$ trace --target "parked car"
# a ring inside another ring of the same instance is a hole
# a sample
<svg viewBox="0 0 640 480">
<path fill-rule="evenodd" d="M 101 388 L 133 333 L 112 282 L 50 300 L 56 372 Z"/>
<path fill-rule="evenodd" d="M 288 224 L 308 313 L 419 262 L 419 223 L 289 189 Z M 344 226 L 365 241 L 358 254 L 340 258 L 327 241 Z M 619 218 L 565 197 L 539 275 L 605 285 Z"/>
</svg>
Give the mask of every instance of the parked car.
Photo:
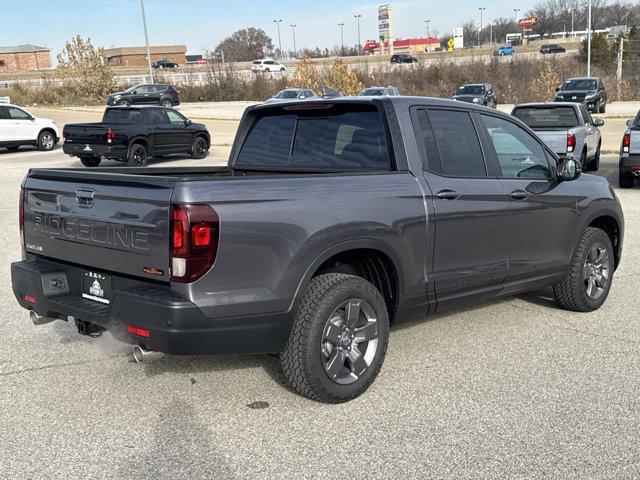
<svg viewBox="0 0 640 480">
<path fill-rule="evenodd" d="M 157 69 L 172 68 L 170 69 L 177 68 L 178 68 L 178 63 L 172 62 L 166 59 L 162 59 L 152 63 L 152 68 Z"/>
<path fill-rule="evenodd" d="M 511 114 L 529 126 L 559 157 L 569 157 L 580 161 L 584 171 L 597 171 L 599 167 L 601 144 L 601 133 L 598 127 L 603 126 L 605 122 L 601 119 L 593 119 L 584 105 L 575 103 L 560 104 L 550 103 L 530 103 L 515 106 Z"/>
<path fill-rule="evenodd" d="M 271 59 L 254 60 L 251 67 L 251 71 L 255 73 L 285 72 L 286 70 L 285 66 L 275 60 Z"/>
<path fill-rule="evenodd" d="M 418 59 L 415 57 L 409 54 L 395 54 L 391 56 L 390 61 L 391 64 L 411 64 L 418 63 Z"/>
<path fill-rule="evenodd" d="M 600 78 L 596 77 L 580 77 L 567 79 L 560 88 L 556 88 L 555 102 L 575 102 L 582 103 L 587 107 L 590 112 L 601 113 L 606 113 L 607 94 L 605 87 Z"/>
<path fill-rule="evenodd" d="M 280 91 L 270 98 L 265 101 L 266 104 L 273 103 L 284 102 L 297 99 L 299 100 L 313 98 L 319 98 L 312 89 L 290 88 Z"/>
<path fill-rule="evenodd" d="M 116 92 L 109 95 L 107 99 L 107 105 L 112 106 L 117 105 L 121 106 L 140 105 L 160 105 L 168 108 L 180 105 L 179 96 L 179 92 L 171 86 L 160 84 L 141 84 L 133 86 L 122 92 Z"/>
<path fill-rule="evenodd" d="M 494 50 L 493 54 L 497 56 L 513 55 L 515 52 L 515 46 L 506 45 L 498 48 L 499 49 Z"/>
<path fill-rule="evenodd" d="M 640 176 L 640 111 L 635 118 L 627 121 L 627 128 L 624 134 L 620 151 L 619 166 L 619 184 L 621 188 L 632 188 L 636 179 Z"/>
<path fill-rule="evenodd" d="M 200 54 L 195 54 L 191 55 L 186 55 L 186 64 L 189 65 L 205 65 L 210 62 L 208 62 L 207 58 Z"/>
<path fill-rule="evenodd" d="M 560 307 L 582 312 L 597 310 L 606 300 L 622 251 L 624 226 L 622 209 L 606 178 L 580 174 L 579 163 L 571 158 L 560 159 L 520 121 L 502 112 L 442 99 L 407 97 L 342 97 L 325 100 L 251 106 L 243 114 L 227 167 L 155 169 L 110 169 L 100 173 L 65 169 L 31 169 L 24 181 L 19 209 L 24 259 L 11 265 L 12 287 L 17 300 L 37 325 L 60 319 L 76 323 L 79 333 L 95 336 L 107 330 L 117 338 L 133 345 L 135 360 L 146 361 L 166 354 L 279 353 L 284 377 L 294 391 L 316 400 L 334 403 L 347 401 L 363 393 L 376 378 L 385 357 L 391 324 L 497 297 L 552 286 Z"/>
<path fill-rule="evenodd" d="M 179 112 L 170 108 L 150 106 L 138 106 L 134 107 L 108 107 L 105 111 L 101 123 L 66 124 L 63 133 L 64 139 L 63 150 L 67 155 L 78 157 L 86 167 L 97 167 L 103 158 L 126 162 L 128 166 L 146 166 L 151 158 L 173 154 L 188 154 L 193 158 L 200 159 L 206 157 L 211 143 L 210 135 L 206 127 L 202 124 L 193 123 Z"/>
<path fill-rule="evenodd" d="M 497 108 L 497 98 L 494 92 L 493 86 L 490 84 L 466 84 L 459 87 L 452 96 L 452 100 L 473 103 L 486 106 L 493 108 Z"/>
<path fill-rule="evenodd" d="M 359 92 L 357 96 L 399 96 L 400 94 L 399 90 L 395 87 L 391 86 L 383 87 L 378 87 L 374 86 L 372 87 L 368 87 Z"/>
<path fill-rule="evenodd" d="M 18 150 L 20 146 L 27 145 L 36 146 L 39 150 L 48 151 L 53 149 L 59 141 L 59 129 L 53 120 L 45 118 L 36 117 L 25 109 L 16 105 L 3 102 L 0 106 L 0 146 L 12 151 Z"/>
<path fill-rule="evenodd" d="M 542 45 L 539 50 L 540 55 L 541 54 L 546 54 L 565 53 L 566 49 L 560 45 L 556 44 L 545 44 L 547 45 Z"/>
</svg>

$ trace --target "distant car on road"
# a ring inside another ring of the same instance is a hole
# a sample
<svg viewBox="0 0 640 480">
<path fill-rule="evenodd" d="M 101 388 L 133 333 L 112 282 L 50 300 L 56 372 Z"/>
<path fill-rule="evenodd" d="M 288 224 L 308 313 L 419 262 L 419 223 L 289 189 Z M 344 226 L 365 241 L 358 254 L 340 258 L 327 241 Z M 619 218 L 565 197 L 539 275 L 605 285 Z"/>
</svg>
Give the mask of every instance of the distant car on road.
<svg viewBox="0 0 640 480">
<path fill-rule="evenodd" d="M 178 68 L 178 64 L 174 62 L 172 62 L 166 59 L 161 59 L 163 60 L 159 60 L 152 63 L 152 68 L 156 69 L 173 68 Z"/>
<path fill-rule="evenodd" d="M 270 98 L 264 102 L 268 104 L 288 101 L 297 99 L 301 100 L 311 98 L 319 98 L 317 94 L 310 89 L 290 88 L 280 91 Z"/>
<path fill-rule="evenodd" d="M 285 66 L 275 60 L 267 58 L 267 59 L 254 60 L 251 67 L 251 71 L 255 73 L 285 72 L 286 70 Z"/>
<path fill-rule="evenodd" d="M 36 146 L 39 150 L 46 151 L 52 150 L 58 142 L 60 137 L 58 128 L 53 120 L 44 118 L 38 118 L 23 108 L 15 105 L 2 103 L 0 106 L 0 146 L 12 151 L 18 150 L 20 146 L 27 145 Z"/>
<path fill-rule="evenodd" d="M 391 64 L 409 64 L 418 63 L 418 59 L 415 57 L 409 54 L 395 54 L 391 56 L 390 61 Z"/>
<path fill-rule="evenodd" d="M 208 63 L 208 60 L 205 58 L 200 54 L 195 54 L 193 55 L 186 55 L 186 64 L 189 65 L 204 65 Z"/>
<path fill-rule="evenodd" d="M 539 50 L 540 55 L 541 54 L 546 54 L 565 53 L 566 49 L 560 45 L 556 44 L 548 44 L 546 45 L 542 45 Z"/>
<path fill-rule="evenodd" d="M 575 102 L 584 104 L 590 112 L 599 113 L 606 113 L 607 92 L 604 85 L 600 78 L 596 77 L 579 77 L 567 79 L 562 86 L 556 89 L 556 95 L 553 102 Z"/>
<path fill-rule="evenodd" d="M 530 103 L 515 106 L 511 114 L 529 126 L 560 158 L 572 158 L 581 162 L 583 171 L 597 171 L 599 167 L 601 144 L 601 133 L 598 127 L 604 125 L 604 121 L 600 119 L 593 119 L 583 104 L 575 103 L 559 104 L 555 103 Z"/>
<path fill-rule="evenodd" d="M 391 86 L 383 87 L 379 87 L 374 86 L 363 89 L 359 94 L 358 92 L 358 96 L 399 96 L 400 94 L 399 90 L 395 87 Z"/>
<path fill-rule="evenodd" d="M 459 87 L 453 95 L 452 100 L 478 104 L 493 108 L 497 108 L 497 98 L 494 92 L 493 86 L 490 84 L 466 84 Z"/>
<path fill-rule="evenodd" d="M 506 45 L 500 47 L 493 52 L 494 55 L 497 56 L 513 55 L 515 52 L 515 47 L 513 46 Z"/>
<path fill-rule="evenodd" d="M 636 178 L 640 178 L 640 111 L 634 119 L 626 121 L 627 128 L 624 134 L 620 151 L 619 166 L 619 184 L 621 188 L 633 188 Z"/>
<path fill-rule="evenodd" d="M 159 105 L 169 108 L 180 104 L 179 97 L 179 92 L 171 86 L 162 84 L 141 84 L 133 86 L 122 92 L 116 92 L 109 95 L 107 99 L 107 105 L 111 106 L 150 105 Z"/>
</svg>

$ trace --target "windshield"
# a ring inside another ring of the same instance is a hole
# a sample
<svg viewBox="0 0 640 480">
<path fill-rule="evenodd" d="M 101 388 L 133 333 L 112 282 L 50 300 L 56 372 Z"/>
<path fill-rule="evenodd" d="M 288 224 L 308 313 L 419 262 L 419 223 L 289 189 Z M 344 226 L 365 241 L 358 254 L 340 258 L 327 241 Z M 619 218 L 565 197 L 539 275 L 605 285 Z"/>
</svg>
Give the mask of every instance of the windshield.
<svg viewBox="0 0 640 480">
<path fill-rule="evenodd" d="M 273 97 L 276 98 L 285 99 L 296 98 L 297 94 L 298 94 L 298 90 L 283 90 L 279 92 Z"/>
<path fill-rule="evenodd" d="M 377 96 L 384 95 L 384 89 L 380 88 L 366 88 L 360 92 L 359 96 Z"/>
<path fill-rule="evenodd" d="M 596 90 L 597 88 L 596 81 L 592 79 L 576 79 L 572 80 L 569 80 L 565 82 L 561 89 L 565 91 L 574 90 Z"/>
<path fill-rule="evenodd" d="M 516 118 L 520 119 L 532 129 L 541 128 L 568 128 L 578 126 L 579 122 L 574 108 L 567 106 L 558 107 L 556 106 L 550 106 L 548 107 L 527 107 L 517 108 L 513 114 Z"/>
<path fill-rule="evenodd" d="M 467 95 L 471 94 L 474 95 L 483 94 L 484 92 L 484 86 L 482 85 L 463 85 L 456 91 L 456 95 Z"/>
</svg>

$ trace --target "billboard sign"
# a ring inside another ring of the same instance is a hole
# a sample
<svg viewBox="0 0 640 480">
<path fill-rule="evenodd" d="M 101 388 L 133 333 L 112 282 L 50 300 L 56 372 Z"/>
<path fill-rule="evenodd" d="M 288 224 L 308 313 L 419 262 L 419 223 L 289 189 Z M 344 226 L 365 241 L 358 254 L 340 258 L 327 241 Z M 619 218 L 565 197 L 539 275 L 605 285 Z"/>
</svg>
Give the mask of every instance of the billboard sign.
<svg viewBox="0 0 640 480">
<path fill-rule="evenodd" d="M 457 27 L 453 29 L 453 49 L 460 49 L 464 48 L 464 43 L 463 28 L 461 27 Z"/>
<path fill-rule="evenodd" d="M 378 37 L 381 42 L 381 53 L 384 53 L 385 47 L 385 42 L 388 46 L 391 54 L 393 50 L 392 16 L 392 9 L 391 5 L 382 5 L 378 7 L 378 25 L 379 33 Z"/>
<path fill-rule="evenodd" d="M 538 22 L 536 17 L 531 17 L 529 18 L 523 18 L 518 21 L 518 25 L 521 27 L 525 27 L 534 25 Z"/>
</svg>

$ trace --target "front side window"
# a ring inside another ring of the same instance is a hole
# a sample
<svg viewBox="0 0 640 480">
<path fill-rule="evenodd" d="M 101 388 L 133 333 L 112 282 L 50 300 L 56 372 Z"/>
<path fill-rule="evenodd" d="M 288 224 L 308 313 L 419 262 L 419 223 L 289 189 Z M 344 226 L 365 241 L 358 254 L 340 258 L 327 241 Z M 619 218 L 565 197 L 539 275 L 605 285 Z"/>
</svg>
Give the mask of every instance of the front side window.
<svg viewBox="0 0 640 480">
<path fill-rule="evenodd" d="M 10 119 L 17 120 L 29 120 L 33 117 L 29 114 L 25 111 L 19 108 L 15 107 L 7 107 L 8 116 Z"/>
<path fill-rule="evenodd" d="M 164 111 L 169 119 L 170 123 L 174 125 L 178 125 L 183 126 L 186 122 L 186 118 L 177 112 L 173 110 L 166 110 Z"/>
<path fill-rule="evenodd" d="M 538 141 L 526 131 L 512 122 L 497 117 L 486 115 L 480 115 L 488 132 L 502 171 L 502 176 L 508 178 L 547 179 L 552 178 L 553 174 L 547 159 L 544 149 Z"/>
<path fill-rule="evenodd" d="M 460 177 L 483 177 L 487 175 L 483 154 L 477 134 L 469 113 L 461 111 L 437 110 L 429 110 L 428 119 L 433 131 L 433 135 L 442 166 L 442 173 L 447 176 Z"/>
</svg>

